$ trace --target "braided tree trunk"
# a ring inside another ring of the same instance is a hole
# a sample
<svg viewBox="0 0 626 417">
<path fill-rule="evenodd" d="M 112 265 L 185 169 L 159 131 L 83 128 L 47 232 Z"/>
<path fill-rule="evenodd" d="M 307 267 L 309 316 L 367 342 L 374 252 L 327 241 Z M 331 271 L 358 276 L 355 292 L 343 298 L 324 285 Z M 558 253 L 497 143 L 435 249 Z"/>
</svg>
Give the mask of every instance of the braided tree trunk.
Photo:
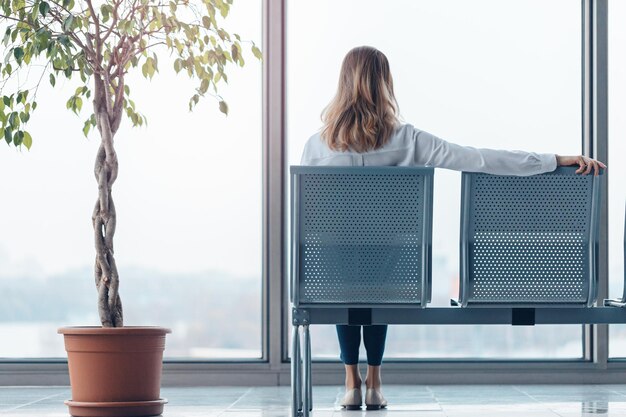
<svg viewBox="0 0 626 417">
<path fill-rule="evenodd" d="M 108 80 L 94 74 L 95 84 L 93 105 L 96 119 L 96 125 L 101 135 L 101 143 L 97 153 L 94 171 L 98 186 L 98 198 L 95 205 L 92 217 L 94 231 L 96 255 L 95 264 L 95 282 L 98 292 L 98 309 L 101 322 L 103 327 L 123 327 L 123 315 L 121 299 L 118 292 L 119 284 L 119 277 L 114 257 L 113 241 L 116 225 L 116 213 L 111 191 L 118 174 L 118 163 L 114 145 L 114 136 L 119 124 L 121 113 L 121 107 L 118 112 L 118 105 L 112 108 Z"/>
</svg>

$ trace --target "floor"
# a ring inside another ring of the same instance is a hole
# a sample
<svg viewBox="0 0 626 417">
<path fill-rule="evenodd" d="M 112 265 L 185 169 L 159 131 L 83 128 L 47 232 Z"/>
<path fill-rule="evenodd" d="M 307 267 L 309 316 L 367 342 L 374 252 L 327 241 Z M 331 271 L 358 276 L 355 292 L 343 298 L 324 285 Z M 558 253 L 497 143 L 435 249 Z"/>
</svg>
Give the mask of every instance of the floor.
<svg viewBox="0 0 626 417">
<path fill-rule="evenodd" d="M 386 411 L 342 411 L 338 404 L 343 389 L 335 386 L 314 387 L 314 417 L 363 417 L 367 416 L 408 417 L 539 417 L 626 416 L 626 385 L 494 385 L 456 386 L 447 385 L 414 386 L 388 385 L 384 391 L 390 405 Z M 163 417 L 253 417 L 257 416 L 272 417 L 289 416 L 290 387 L 204 387 L 200 388 L 162 388 L 162 397 L 169 399 Z M 45 417 L 69 416 L 63 401 L 71 396 L 69 387 L 0 387 L 0 416 Z"/>
</svg>

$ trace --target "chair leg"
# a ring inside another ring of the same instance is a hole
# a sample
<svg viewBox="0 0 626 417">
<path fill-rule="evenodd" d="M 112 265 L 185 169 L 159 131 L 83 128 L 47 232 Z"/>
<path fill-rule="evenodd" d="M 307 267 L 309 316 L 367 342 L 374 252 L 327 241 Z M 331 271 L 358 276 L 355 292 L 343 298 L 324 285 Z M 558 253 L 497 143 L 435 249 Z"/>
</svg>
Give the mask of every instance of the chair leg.
<svg viewBox="0 0 626 417">
<path fill-rule="evenodd" d="M 301 399 L 301 388 L 302 383 L 301 372 L 300 344 L 299 327 L 297 324 L 292 327 L 291 372 L 291 384 L 292 400 L 291 404 L 292 412 L 292 417 L 300 417 L 302 408 Z"/>
<path fill-rule="evenodd" d="M 303 360 L 303 398 L 303 416 L 308 417 L 309 413 L 312 409 L 312 401 L 311 378 L 311 361 L 310 338 L 309 325 L 303 325 L 303 340 L 302 344 Z"/>
<path fill-rule="evenodd" d="M 307 327 L 307 332 L 308 338 L 307 342 L 308 358 L 308 390 L 309 406 L 309 410 L 312 411 L 313 407 L 312 383 L 312 362 L 311 345 L 311 341 L 309 329 Z"/>
</svg>

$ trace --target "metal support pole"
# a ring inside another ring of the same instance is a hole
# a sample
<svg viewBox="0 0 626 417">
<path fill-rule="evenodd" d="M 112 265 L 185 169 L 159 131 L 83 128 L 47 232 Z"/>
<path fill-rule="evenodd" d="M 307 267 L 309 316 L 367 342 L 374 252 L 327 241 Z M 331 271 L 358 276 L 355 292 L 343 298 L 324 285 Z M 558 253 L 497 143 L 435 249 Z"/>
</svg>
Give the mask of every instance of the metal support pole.
<svg viewBox="0 0 626 417">
<path fill-rule="evenodd" d="M 292 417 L 300 417 L 300 410 L 302 409 L 301 400 L 302 396 L 301 389 L 302 382 L 301 373 L 300 343 L 299 330 L 300 325 L 293 325 L 292 330 L 292 337 L 291 380 L 291 386 L 292 398 L 291 405 L 292 411 Z"/>
<path fill-rule="evenodd" d="M 306 326 L 307 338 L 307 343 L 306 345 L 308 361 L 308 378 L 307 382 L 308 386 L 308 390 L 307 394 L 309 406 L 309 410 L 312 411 L 313 407 L 312 379 L 312 364 L 311 345 L 311 341 L 310 337 L 309 326 Z"/>
<path fill-rule="evenodd" d="M 303 353 L 303 392 L 303 416 L 308 417 L 309 413 L 312 409 L 311 384 L 311 359 L 310 338 L 309 325 L 302 325 L 302 337 L 303 339 L 301 348 Z"/>
</svg>

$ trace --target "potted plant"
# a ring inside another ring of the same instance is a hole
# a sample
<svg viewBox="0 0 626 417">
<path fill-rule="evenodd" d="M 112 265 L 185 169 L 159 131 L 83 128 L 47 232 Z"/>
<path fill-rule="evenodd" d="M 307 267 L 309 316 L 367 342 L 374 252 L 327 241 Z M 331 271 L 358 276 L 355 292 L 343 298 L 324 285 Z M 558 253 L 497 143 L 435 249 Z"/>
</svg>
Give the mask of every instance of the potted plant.
<svg viewBox="0 0 626 417">
<path fill-rule="evenodd" d="M 195 5 L 186 0 L 105 0 L 97 4 L 92 0 L 6 0 L 0 7 L 0 20 L 6 27 L 2 41 L 6 57 L 0 65 L 0 76 L 3 80 L 0 103 L 1 136 L 11 146 L 31 148 L 33 139 L 25 127 L 37 107 L 36 90 L 44 79 L 54 88 L 57 78 L 80 79 L 79 85 L 67 102 L 67 108 L 78 114 L 82 110 L 84 100 L 92 100 L 93 110 L 84 123 L 83 133 L 86 137 L 91 129 L 96 128 L 101 140 L 97 151 L 94 172 L 98 187 L 98 196 L 92 215 L 96 254 L 94 271 L 101 327 L 66 327 L 58 330 L 65 338 L 73 400 L 66 402 L 74 416 L 140 416 L 160 414 L 166 401 L 160 398 L 160 382 L 165 336 L 169 329 L 157 327 L 124 327 L 122 304 L 119 293 L 119 275 L 115 261 L 113 242 L 116 226 L 116 212 L 112 197 L 112 187 L 119 173 L 114 141 L 124 115 L 136 126 L 143 126 L 147 119 L 137 111 L 126 82 L 128 74 L 140 70 L 144 78 L 151 79 L 158 70 L 158 48 L 168 51 L 174 70 L 197 80 L 198 84 L 189 101 L 190 112 L 206 94 L 216 97 L 221 112 L 228 114 L 228 106 L 218 93 L 218 84 L 227 81 L 226 67 L 230 64 L 244 65 L 242 41 L 238 35 L 229 33 L 218 23 L 218 19 L 227 17 L 233 0 L 203 0 Z M 39 72 L 36 85 L 29 90 L 11 81 L 20 71 Z M 252 54 L 261 60 L 261 51 L 250 40 Z"/>
</svg>

